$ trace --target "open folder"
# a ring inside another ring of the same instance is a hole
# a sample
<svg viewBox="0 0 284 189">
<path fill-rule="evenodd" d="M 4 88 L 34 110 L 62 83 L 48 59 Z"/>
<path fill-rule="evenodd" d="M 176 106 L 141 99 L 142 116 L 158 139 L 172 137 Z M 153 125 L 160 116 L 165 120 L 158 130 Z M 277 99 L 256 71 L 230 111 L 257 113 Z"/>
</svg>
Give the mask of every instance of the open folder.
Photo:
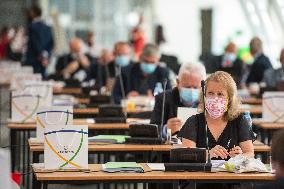
<svg viewBox="0 0 284 189">
<path fill-rule="evenodd" d="M 144 171 L 143 167 L 139 164 L 135 162 L 107 162 L 107 163 L 102 165 L 103 171 L 108 172 L 112 172 L 110 173 L 117 172 L 136 172 L 143 173 Z"/>
</svg>

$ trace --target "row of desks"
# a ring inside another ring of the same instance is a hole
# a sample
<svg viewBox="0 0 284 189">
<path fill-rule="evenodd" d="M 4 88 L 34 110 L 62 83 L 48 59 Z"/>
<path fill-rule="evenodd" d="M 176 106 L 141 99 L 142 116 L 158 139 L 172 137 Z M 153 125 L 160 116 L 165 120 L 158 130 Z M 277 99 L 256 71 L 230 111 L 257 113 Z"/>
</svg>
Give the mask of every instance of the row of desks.
<svg viewBox="0 0 284 189">
<path fill-rule="evenodd" d="M 174 172 L 152 171 L 147 172 L 143 173 L 109 173 L 103 172 L 100 164 L 90 164 L 89 168 L 93 172 L 63 172 L 41 173 L 35 173 L 35 177 L 43 189 L 46 189 L 48 185 L 53 184 L 62 184 L 85 183 L 89 184 L 96 183 L 130 183 L 170 183 L 178 186 L 182 181 L 186 181 L 190 182 L 193 186 L 197 183 L 237 183 L 270 182 L 274 179 L 274 175 L 270 173 L 251 173 L 239 174 L 223 172 Z"/>
</svg>

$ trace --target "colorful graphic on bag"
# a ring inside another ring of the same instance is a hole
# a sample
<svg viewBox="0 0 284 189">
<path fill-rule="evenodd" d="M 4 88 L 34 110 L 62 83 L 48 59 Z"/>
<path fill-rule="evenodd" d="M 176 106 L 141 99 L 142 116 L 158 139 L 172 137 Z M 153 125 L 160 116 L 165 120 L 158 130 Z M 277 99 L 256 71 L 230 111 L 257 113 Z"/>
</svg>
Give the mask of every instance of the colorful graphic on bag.
<svg viewBox="0 0 284 189">
<path fill-rule="evenodd" d="M 52 106 L 52 102 L 53 92 L 52 84 L 50 82 L 42 81 L 41 82 L 37 82 L 26 84 L 25 83 L 23 91 L 24 90 L 29 91 L 29 94 L 37 95 L 41 96 L 41 105 L 48 106 Z"/>
<path fill-rule="evenodd" d="M 262 114 L 263 120 L 264 120 L 268 122 L 284 122 L 284 105 L 283 107 L 284 101 L 284 92 L 265 92 L 263 95 L 263 103 L 262 107 L 263 115 Z"/>
<path fill-rule="evenodd" d="M 21 95 L 12 95 L 11 104 L 12 108 L 11 109 L 12 113 L 11 120 L 15 122 L 22 122 L 20 123 L 29 122 L 35 122 L 35 115 L 40 104 L 40 98 L 42 98 L 38 95 L 34 95 L 25 94 Z"/>
<path fill-rule="evenodd" d="M 44 160 L 46 169 L 81 169 L 88 168 L 88 126 L 76 125 L 72 125 L 64 128 L 58 125 L 52 125 L 53 128 L 45 129 L 44 138 Z M 56 128 L 60 128 L 62 129 L 54 129 Z"/>
<path fill-rule="evenodd" d="M 54 106 L 52 107 L 40 107 L 37 113 L 36 120 L 37 125 L 36 134 L 38 140 L 43 142 L 44 138 L 44 128 L 49 125 L 72 125 L 73 123 L 73 107 L 71 106 Z"/>
</svg>

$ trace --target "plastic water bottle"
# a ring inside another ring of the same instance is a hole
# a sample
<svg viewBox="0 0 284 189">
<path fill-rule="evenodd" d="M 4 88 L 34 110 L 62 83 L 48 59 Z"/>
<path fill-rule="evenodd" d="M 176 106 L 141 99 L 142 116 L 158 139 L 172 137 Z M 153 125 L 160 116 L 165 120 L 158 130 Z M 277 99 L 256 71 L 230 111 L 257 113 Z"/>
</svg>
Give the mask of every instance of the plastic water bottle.
<svg viewBox="0 0 284 189">
<path fill-rule="evenodd" d="M 245 111 L 244 113 L 244 117 L 245 117 L 248 123 L 249 128 L 252 129 L 252 119 L 250 115 L 250 112 L 249 111 Z"/>
<path fill-rule="evenodd" d="M 153 95 L 156 96 L 158 94 L 163 92 L 163 90 L 162 83 L 158 82 L 157 82 L 155 86 L 154 92 Z"/>
<path fill-rule="evenodd" d="M 252 119 L 250 115 L 250 112 L 249 111 L 245 111 L 244 114 L 245 119 L 247 120 L 249 129 L 252 131 L 253 135 L 252 138 L 253 136 L 253 140 L 255 140 L 257 136 L 257 134 L 253 132 L 252 127 Z"/>
</svg>

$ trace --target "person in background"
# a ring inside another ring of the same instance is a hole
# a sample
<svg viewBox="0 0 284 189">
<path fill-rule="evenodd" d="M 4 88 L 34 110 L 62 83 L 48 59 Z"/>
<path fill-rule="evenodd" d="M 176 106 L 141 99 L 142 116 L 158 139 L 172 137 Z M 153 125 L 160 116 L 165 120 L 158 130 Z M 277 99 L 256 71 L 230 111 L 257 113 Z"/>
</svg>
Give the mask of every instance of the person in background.
<svg viewBox="0 0 284 189">
<path fill-rule="evenodd" d="M 206 79 L 206 71 L 204 65 L 199 63 L 190 63 L 182 65 L 179 71 L 176 81 L 177 82 L 177 86 L 171 90 L 166 91 L 165 98 L 164 114 L 164 118 L 163 123 L 165 124 L 163 128 L 163 134 L 166 134 L 167 129 L 171 129 L 172 134 L 176 133 L 181 129 L 182 125 L 181 120 L 177 118 L 177 111 L 178 107 L 191 107 L 196 108 L 198 104 L 201 85 L 201 81 Z M 163 92 L 155 96 L 155 104 L 154 109 L 151 115 L 150 123 L 161 125 L 161 119 L 163 108 Z"/>
<path fill-rule="evenodd" d="M 270 87 L 275 88 L 277 86 L 277 82 L 283 80 L 284 80 L 284 47 L 281 51 L 280 55 L 280 59 L 281 67 L 278 69 L 274 69 L 272 68 L 265 71 L 264 76 L 264 82 L 265 82 L 267 87 Z"/>
<path fill-rule="evenodd" d="M 162 84 L 165 79 L 169 80 L 169 73 L 168 69 L 163 67 L 159 66 L 160 53 L 158 47 L 152 44 L 147 44 L 143 49 L 142 53 L 140 57 L 140 62 L 135 64 L 131 64 L 121 69 L 121 73 L 117 76 L 113 92 L 114 102 L 116 103 L 120 103 L 120 100 L 125 97 L 130 97 L 142 95 L 147 95 L 152 97 L 154 90 L 158 83 Z M 171 89 L 171 85 L 168 81 L 167 89 Z"/>
<path fill-rule="evenodd" d="M 255 82 L 257 83 L 261 82 L 263 80 L 264 72 L 268 69 L 272 68 L 271 62 L 270 61 L 268 57 L 264 55 L 263 51 L 263 47 L 261 39 L 257 37 L 254 37 L 250 42 L 250 51 L 253 57 L 254 57 L 254 61 L 250 69 L 249 75 L 248 76 L 246 80 L 246 84 L 249 85 L 247 84 Z"/>
<path fill-rule="evenodd" d="M 4 27 L 1 29 L 0 36 L 0 60 L 5 59 L 6 59 L 7 51 L 8 46 L 10 42 L 9 34 L 9 30 L 8 27 Z"/>
<path fill-rule="evenodd" d="M 273 136 L 271 149 L 272 165 L 272 166 L 275 170 L 275 174 L 276 180 L 275 180 L 271 183 L 256 187 L 258 189 L 265 189 L 269 188 L 278 189 L 283 189 L 284 187 L 284 152 L 283 154 L 284 148 L 284 131 L 283 129 L 278 132 L 276 132 L 274 136 Z"/>
<path fill-rule="evenodd" d="M 135 62 L 131 60 L 131 49 L 130 45 L 126 42 L 120 41 L 121 42 L 117 42 L 114 46 L 112 60 L 110 60 L 110 62 L 101 61 L 104 59 L 106 60 L 111 55 L 105 54 L 104 56 L 98 64 L 93 64 L 91 70 L 90 74 L 90 78 L 94 78 L 95 79 L 97 84 L 96 85 L 100 88 L 104 86 L 106 86 L 108 80 L 110 79 L 114 79 L 120 70 L 120 69 L 129 65 L 130 64 L 134 64 Z"/>
<path fill-rule="evenodd" d="M 28 41 L 26 57 L 26 64 L 28 65 L 32 65 L 34 70 L 34 73 L 41 73 L 42 77 L 46 79 L 47 78 L 46 69 L 49 63 L 49 60 L 51 56 L 52 51 L 54 47 L 54 42 L 51 27 L 50 27 L 41 20 L 41 16 L 42 12 L 41 8 L 37 6 L 33 6 L 29 11 L 29 15 L 31 22 L 29 25 L 28 30 Z"/>
<path fill-rule="evenodd" d="M 58 58 L 56 65 L 56 76 L 59 80 L 76 79 L 80 81 L 82 81 L 86 79 L 91 65 L 95 61 L 91 57 L 87 55 L 82 52 L 82 45 L 83 43 L 81 39 L 77 38 L 73 38 L 70 42 L 70 52 Z"/>
<path fill-rule="evenodd" d="M 237 57 L 237 46 L 232 42 L 231 42 L 226 46 L 224 55 L 220 56 L 220 66 L 218 70 L 227 72 L 228 73 L 232 76 L 236 83 L 238 87 L 240 86 L 241 78 L 243 73 L 243 69 L 244 65 L 242 60 Z"/>
<path fill-rule="evenodd" d="M 242 154 L 248 157 L 254 157 L 254 151 L 252 142 L 253 138 L 253 134 L 248 122 L 244 115 L 239 112 L 239 101 L 237 97 L 237 87 L 232 77 L 228 73 L 221 71 L 217 71 L 209 76 L 206 80 L 205 85 L 205 104 L 202 96 L 197 110 L 201 113 L 188 118 L 178 135 L 182 138 L 182 142 L 184 146 L 192 148 L 206 148 L 205 118 L 208 126 L 208 133 L 207 135 L 211 158 L 216 159 L 228 159 L 229 157 L 233 157 L 239 154 Z"/>
<path fill-rule="evenodd" d="M 26 49 L 26 45 L 27 39 L 25 32 L 24 27 L 16 27 L 15 30 L 15 34 L 13 38 L 12 38 L 8 47 L 7 53 L 7 57 L 9 60 L 18 61 L 22 61 L 23 57 L 23 55 Z"/>
<path fill-rule="evenodd" d="M 94 32 L 88 32 L 87 34 L 85 44 L 86 42 L 86 53 L 93 57 L 96 57 L 95 52 L 95 36 Z"/>
<path fill-rule="evenodd" d="M 140 15 L 138 24 L 131 30 L 130 37 L 130 43 L 133 45 L 135 57 L 135 60 L 138 60 L 142 52 L 143 48 L 145 44 L 145 33 L 143 29 L 143 23 L 144 19 L 143 15 Z"/>
</svg>

